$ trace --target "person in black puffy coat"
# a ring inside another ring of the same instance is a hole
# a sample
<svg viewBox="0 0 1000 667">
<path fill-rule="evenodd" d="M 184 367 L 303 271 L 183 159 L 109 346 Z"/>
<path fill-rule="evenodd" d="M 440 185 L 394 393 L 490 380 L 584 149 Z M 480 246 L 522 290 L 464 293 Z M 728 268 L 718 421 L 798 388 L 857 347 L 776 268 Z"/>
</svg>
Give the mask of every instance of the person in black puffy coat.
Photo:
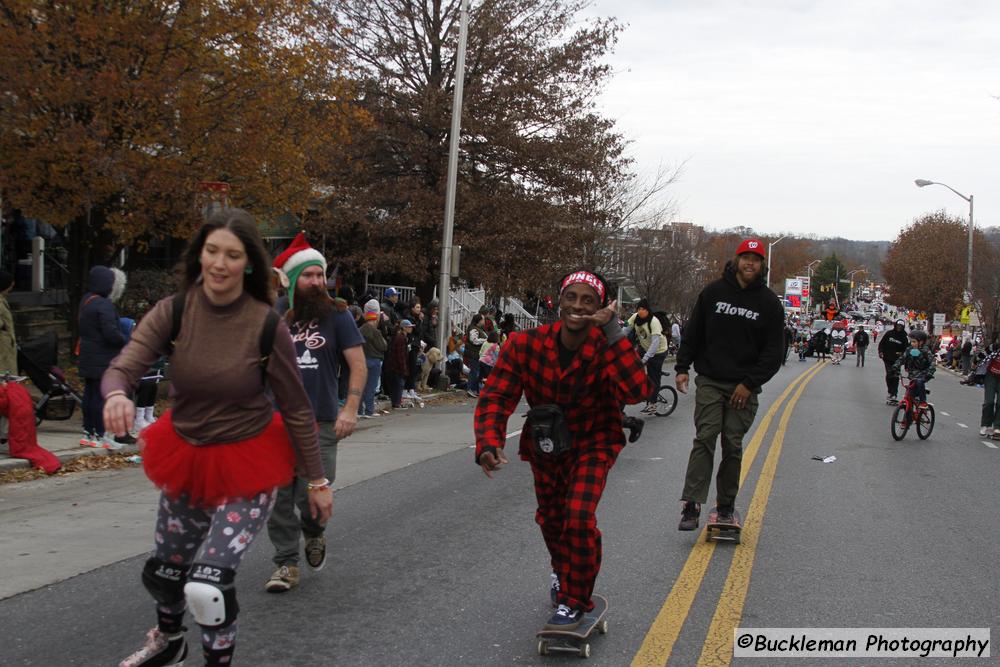
<svg viewBox="0 0 1000 667">
<path fill-rule="evenodd" d="M 84 435 L 80 442 L 82 446 L 100 447 L 108 449 L 121 449 L 121 444 L 105 434 L 103 415 L 104 402 L 100 390 L 100 382 L 105 371 L 127 342 L 119 323 L 119 317 L 112 299 L 120 296 L 124 290 L 126 281 L 124 273 L 104 266 L 93 266 L 90 271 L 88 279 L 88 291 L 83 297 L 79 311 L 79 330 L 80 350 L 78 361 L 79 374 L 85 383 L 83 402 Z"/>
</svg>

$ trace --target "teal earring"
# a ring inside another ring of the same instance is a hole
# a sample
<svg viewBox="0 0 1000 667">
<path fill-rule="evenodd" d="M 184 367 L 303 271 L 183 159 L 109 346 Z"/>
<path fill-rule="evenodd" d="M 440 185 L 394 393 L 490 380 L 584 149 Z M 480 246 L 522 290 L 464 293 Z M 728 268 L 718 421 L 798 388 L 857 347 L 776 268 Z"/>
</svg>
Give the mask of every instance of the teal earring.
<svg viewBox="0 0 1000 667">
<path fill-rule="evenodd" d="M 245 268 L 245 274 L 247 274 L 248 275 L 253 273 L 253 267 L 251 266 L 249 266 Z"/>
</svg>

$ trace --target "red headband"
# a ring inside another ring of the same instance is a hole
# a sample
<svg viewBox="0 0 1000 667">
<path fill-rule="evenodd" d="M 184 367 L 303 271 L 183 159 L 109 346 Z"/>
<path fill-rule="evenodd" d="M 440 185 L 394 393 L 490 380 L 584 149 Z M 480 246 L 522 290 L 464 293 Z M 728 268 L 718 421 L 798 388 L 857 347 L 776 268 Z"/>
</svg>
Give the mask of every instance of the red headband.
<svg viewBox="0 0 1000 667">
<path fill-rule="evenodd" d="M 578 271 L 569 275 L 563 281 L 560 290 L 560 295 L 568 286 L 575 284 L 582 283 L 594 288 L 602 302 L 605 297 L 605 289 L 604 285 L 601 281 L 595 274 L 585 271 Z"/>
</svg>

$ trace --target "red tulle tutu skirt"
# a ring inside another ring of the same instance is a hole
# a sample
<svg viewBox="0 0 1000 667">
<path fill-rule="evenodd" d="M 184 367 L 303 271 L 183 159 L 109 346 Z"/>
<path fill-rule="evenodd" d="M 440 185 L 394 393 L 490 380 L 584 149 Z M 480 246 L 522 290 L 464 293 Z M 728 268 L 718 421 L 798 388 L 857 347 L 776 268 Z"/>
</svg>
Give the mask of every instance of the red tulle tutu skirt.
<svg viewBox="0 0 1000 667">
<path fill-rule="evenodd" d="M 142 455 L 145 472 L 148 478 L 169 497 L 185 495 L 192 504 L 207 507 L 223 504 L 227 499 L 252 497 L 258 493 L 288 484 L 294 476 L 295 459 L 293 450 L 281 416 L 277 413 L 263 432 L 251 438 L 229 443 L 193 445 L 178 434 L 173 426 L 171 410 L 141 432 L 140 439 L 144 444 Z"/>
</svg>

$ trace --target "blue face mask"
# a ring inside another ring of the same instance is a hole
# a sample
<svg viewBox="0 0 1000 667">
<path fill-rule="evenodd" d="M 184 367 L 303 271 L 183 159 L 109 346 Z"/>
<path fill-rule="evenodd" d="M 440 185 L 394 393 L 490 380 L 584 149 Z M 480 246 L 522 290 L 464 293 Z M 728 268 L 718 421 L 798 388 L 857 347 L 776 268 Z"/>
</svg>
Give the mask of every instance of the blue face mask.
<svg viewBox="0 0 1000 667">
<path fill-rule="evenodd" d="M 919 357 L 920 355 L 920 350 L 917 348 L 911 348 L 909 352 L 911 357 Z"/>
</svg>

